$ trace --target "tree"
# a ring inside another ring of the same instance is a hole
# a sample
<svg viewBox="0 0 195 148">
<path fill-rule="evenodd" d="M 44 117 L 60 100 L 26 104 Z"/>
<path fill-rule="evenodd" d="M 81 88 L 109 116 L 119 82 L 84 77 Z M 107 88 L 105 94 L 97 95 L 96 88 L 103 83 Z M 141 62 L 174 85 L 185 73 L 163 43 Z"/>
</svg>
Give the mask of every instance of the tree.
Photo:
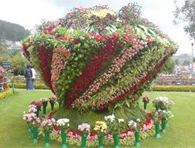
<svg viewBox="0 0 195 148">
<path fill-rule="evenodd" d="M 165 73 L 169 73 L 169 74 L 174 72 L 175 65 L 175 61 L 171 56 L 171 59 L 170 57 L 162 68 L 162 72 Z"/>
<path fill-rule="evenodd" d="M 184 60 L 182 64 L 182 65 L 189 66 L 190 65 L 190 61 L 186 60 Z"/>
<path fill-rule="evenodd" d="M 181 4 L 181 1 L 177 0 L 175 0 L 175 4 L 176 8 L 174 12 L 175 19 L 174 22 L 177 23 L 181 20 L 185 22 L 186 23 L 188 24 L 184 27 L 185 32 L 190 35 L 191 38 L 195 39 L 195 0 L 185 0 L 184 4 L 181 6 L 178 5 Z"/>
<path fill-rule="evenodd" d="M 10 64 L 11 63 L 14 75 L 23 75 L 24 73 L 24 71 L 28 64 L 30 64 L 28 60 L 24 57 L 22 56 L 20 52 L 18 52 L 18 53 L 13 56 L 13 57 L 9 59 Z"/>
</svg>

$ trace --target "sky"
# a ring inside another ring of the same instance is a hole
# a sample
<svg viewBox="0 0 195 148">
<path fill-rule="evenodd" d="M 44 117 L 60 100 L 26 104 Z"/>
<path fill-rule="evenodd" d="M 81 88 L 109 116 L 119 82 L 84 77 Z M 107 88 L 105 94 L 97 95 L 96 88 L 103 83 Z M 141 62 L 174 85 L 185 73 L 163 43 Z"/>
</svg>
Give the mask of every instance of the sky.
<svg viewBox="0 0 195 148">
<path fill-rule="evenodd" d="M 173 24 L 173 18 L 174 20 L 173 12 L 175 8 L 174 4 L 174 0 L 0 0 L 0 20 L 2 20 L 18 24 L 23 26 L 27 29 L 32 30 L 34 29 L 36 25 L 40 24 L 41 20 L 45 19 L 51 21 L 56 20 L 65 16 L 67 12 L 71 11 L 75 7 L 91 7 L 95 5 L 108 5 L 112 9 L 116 11 L 120 9 L 122 6 L 126 5 L 131 2 L 136 2 L 142 6 L 142 16 L 146 18 L 152 22 L 156 25 L 174 41 L 179 45 L 179 49 L 176 54 L 187 53 L 191 53 L 192 48 L 191 46 L 191 42 L 190 38 L 186 34 L 183 29 L 184 26 L 182 24 L 176 25 Z"/>
</svg>

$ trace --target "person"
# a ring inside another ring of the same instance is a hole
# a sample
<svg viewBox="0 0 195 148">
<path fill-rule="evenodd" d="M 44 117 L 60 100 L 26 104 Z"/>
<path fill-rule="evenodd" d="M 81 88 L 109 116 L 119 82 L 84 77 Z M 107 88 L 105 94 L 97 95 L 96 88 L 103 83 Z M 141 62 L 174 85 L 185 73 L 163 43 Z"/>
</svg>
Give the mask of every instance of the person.
<svg viewBox="0 0 195 148">
<path fill-rule="evenodd" d="M 32 89 L 34 90 L 35 89 L 34 84 L 36 77 L 37 74 L 33 66 L 31 66 L 32 76 Z"/>
<path fill-rule="evenodd" d="M 32 66 L 28 65 L 24 72 L 24 76 L 26 80 L 26 89 L 28 90 L 32 90 L 33 89 L 32 86 L 32 72 L 31 67 Z"/>
</svg>

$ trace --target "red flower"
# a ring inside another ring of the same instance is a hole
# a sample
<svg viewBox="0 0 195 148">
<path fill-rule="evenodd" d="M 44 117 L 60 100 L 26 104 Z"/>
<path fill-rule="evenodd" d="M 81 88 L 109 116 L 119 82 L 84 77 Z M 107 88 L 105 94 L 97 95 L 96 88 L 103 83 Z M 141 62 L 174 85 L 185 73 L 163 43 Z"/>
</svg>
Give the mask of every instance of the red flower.
<svg viewBox="0 0 195 148">
<path fill-rule="evenodd" d="M 101 37 L 100 35 L 95 35 L 95 41 L 100 41 Z"/>
<path fill-rule="evenodd" d="M 94 36 L 94 33 L 92 32 L 89 33 L 90 36 Z"/>
<path fill-rule="evenodd" d="M 75 44 L 77 44 L 81 41 L 78 39 L 74 39 L 73 42 Z"/>
<path fill-rule="evenodd" d="M 107 36 L 106 34 L 102 36 L 105 40 L 106 39 L 108 38 L 108 34 Z"/>
<path fill-rule="evenodd" d="M 53 31 L 50 32 L 51 35 L 55 35 L 57 33 Z"/>
<path fill-rule="evenodd" d="M 60 40 L 64 40 L 65 38 L 61 36 L 56 39 Z"/>
</svg>

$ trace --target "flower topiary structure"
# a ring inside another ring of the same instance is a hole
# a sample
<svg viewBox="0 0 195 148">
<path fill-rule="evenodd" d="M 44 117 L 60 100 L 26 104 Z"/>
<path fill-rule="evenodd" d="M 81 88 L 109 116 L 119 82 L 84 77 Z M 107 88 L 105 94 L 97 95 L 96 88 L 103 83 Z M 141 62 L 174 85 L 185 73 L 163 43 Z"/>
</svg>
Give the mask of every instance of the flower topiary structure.
<svg viewBox="0 0 195 148">
<path fill-rule="evenodd" d="M 112 11 L 106 6 L 96 6 L 92 8 L 78 8 L 74 9 L 63 18 L 55 22 L 45 22 L 37 28 L 37 33 L 24 40 L 23 45 L 23 50 L 25 55 L 32 63 L 41 74 L 42 78 L 52 91 L 57 97 L 60 104 L 59 110 L 55 113 L 54 118 L 68 117 L 75 127 L 82 122 L 95 123 L 95 121 L 102 119 L 105 114 L 113 113 L 117 116 L 128 120 L 130 118 L 140 118 L 144 123 L 147 119 L 147 114 L 136 105 L 144 90 L 148 87 L 155 78 L 157 74 L 170 56 L 176 52 L 178 46 L 164 34 L 153 24 L 140 16 L 140 7 L 134 3 L 123 7 L 117 12 Z"/>
</svg>

